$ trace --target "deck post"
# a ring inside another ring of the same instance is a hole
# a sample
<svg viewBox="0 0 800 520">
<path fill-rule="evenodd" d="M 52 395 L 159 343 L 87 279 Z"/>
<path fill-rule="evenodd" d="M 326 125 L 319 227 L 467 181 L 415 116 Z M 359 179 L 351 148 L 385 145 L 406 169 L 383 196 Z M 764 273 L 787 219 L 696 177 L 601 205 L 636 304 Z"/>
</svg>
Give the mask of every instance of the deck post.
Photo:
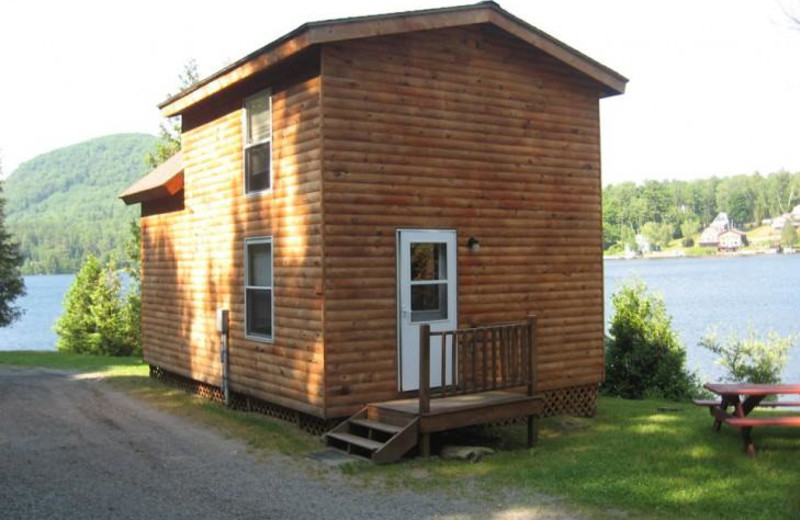
<svg viewBox="0 0 800 520">
<path fill-rule="evenodd" d="M 420 326 L 420 357 L 419 364 L 420 368 L 419 381 L 419 414 L 427 414 L 430 410 L 430 325 L 424 324 Z"/>
<path fill-rule="evenodd" d="M 420 435 L 420 443 L 419 452 L 420 456 L 425 458 L 430 457 L 430 433 L 425 433 Z"/>
<path fill-rule="evenodd" d="M 527 418 L 527 447 L 530 448 L 536 444 L 538 440 L 538 435 L 537 420 L 534 415 L 529 415 Z"/>
<path fill-rule="evenodd" d="M 420 355 L 419 364 L 420 368 L 419 379 L 419 415 L 428 414 L 430 409 L 430 325 L 424 324 L 420 326 Z M 430 433 L 420 433 L 419 438 L 419 452 L 422 457 L 430 457 Z"/>
<path fill-rule="evenodd" d="M 527 324 L 527 345 L 529 366 L 528 369 L 528 381 L 527 392 L 529 396 L 533 396 L 536 392 L 537 376 L 537 367 L 535 351 L 535 343 L 534 339 L 536 331 L 537 320 L 534 314 L 529 313 L 526 318 Z M 534 446 L 538 439 L 538 435 L 537 418 L 533 415 L 527 416 L 527 447 L 530 448 Z"/>
<path fill-rule="evenodd" d="M 528 380 L 527 391 L 529 396 L 533 396 L 536 391 L 537 375 L 536 351 L 534 338 L 536 333 L 537 319 L 534 314 L 528 314 L 526 319 L 527 323 L 527 345 L 529 366 L 528 369 Z"/>
</svg>

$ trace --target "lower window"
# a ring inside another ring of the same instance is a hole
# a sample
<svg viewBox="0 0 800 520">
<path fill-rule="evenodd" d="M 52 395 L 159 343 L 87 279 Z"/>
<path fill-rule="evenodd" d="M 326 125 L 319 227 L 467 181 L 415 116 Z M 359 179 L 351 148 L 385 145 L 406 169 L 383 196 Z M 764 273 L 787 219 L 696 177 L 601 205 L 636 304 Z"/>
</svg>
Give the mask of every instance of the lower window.
<svg viewBox="0 0 800 520">
<path fill-rule="evenodd" d="M 273 325 L 273 291 L 272 282 L 273 250 L 271 237 L 245 239 L 245 297 L 246 317 L 245 322 L 246 336 L 250 338 L 271 340 L 274 334 Z"/>
</svg>

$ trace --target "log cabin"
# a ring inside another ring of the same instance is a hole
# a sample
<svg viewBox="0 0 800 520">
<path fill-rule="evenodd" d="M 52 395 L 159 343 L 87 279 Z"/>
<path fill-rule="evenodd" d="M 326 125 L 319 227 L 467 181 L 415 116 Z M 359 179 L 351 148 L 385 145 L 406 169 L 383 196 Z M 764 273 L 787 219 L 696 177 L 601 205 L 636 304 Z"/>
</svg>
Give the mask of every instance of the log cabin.
<svg viewBox="0 0 800 520">
<path fill-rule="evenodd" d="M 142 325 L 144 357 L 153 374 L 178 378 L 265 406 L 267 410 L 316 425 L 348 417 L 372 433 L 407 439 L 384 459 L 419 442 L 427 452 L 428 433 L 464 424 L 552 414 L 593 415 L 604 370 L 604 334 L 599 100 L 624 92 L 627 79 L 488 1 L 472 5 L 309 23 L 259 49 L 158 105 L 164 117 L 181 116 L 182 151 L 121 194 L 126 204 L 141 204 Z M 447 400 L 489 393 L 487 405 L 457 410 L 437 423 L 431 410 L 447 409 Z M 417 417 L 412 428 L 403 417 L 403 406 L 412 406 Z M 381 446 L 355 442 L 355 446 L 377 454 Z M 506 399 L 519 386 L 522 403 Z M 338 441 L 355 432 L 351 423 Z"/>
</svg>

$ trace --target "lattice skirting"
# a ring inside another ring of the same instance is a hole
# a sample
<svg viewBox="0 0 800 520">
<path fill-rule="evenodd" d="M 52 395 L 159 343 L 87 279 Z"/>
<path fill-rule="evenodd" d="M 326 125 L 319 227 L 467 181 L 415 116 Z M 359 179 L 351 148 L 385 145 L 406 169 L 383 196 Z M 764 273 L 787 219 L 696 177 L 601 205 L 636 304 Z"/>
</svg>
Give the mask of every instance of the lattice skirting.
<svg viewBox="0 0 800 520">
<path fill-rule="evenodd" d="M 235 392 L 230 392 L 230 408 L 250 412 L 259 413 L 297 425 L 301 429 L 314 435 L 320 435 L 330 430 L 339 423 L 342 419 L 326 420 L 285 407 L 243 394 Z M 150 376 L 157 380 L 170 385 L 178 387 L 188 392 L 210 400 L 216 403 L 223 404 L 225 396 L 219 387 L 198 381 L 167 371 L 160 367 L 150 365 Z"/>
<path fill-rule="evenodd" d="M 342 418 L 325 420 L 282 406 L 236 392 L 230 392 L 230 408 L 239 410 L 259 413 L 297 425 L 301 429 L 316 436 L 328 431 L 341 422 Z M 543 417 L 561 415 L 592 417 L 597 413 L 598 384 L 588 384 L 543 392 L 544 402 Z M 150 376 L 158 380 L 220 404 L 224 403 L 224 395 L 219 387 L 201 382 L 167 371 L 162 368 L 150 365 Z M 526 417 L 522 417 L 494 423 L 497 426 L 525 423 Z"/>
<path fill-rule="evenodd" d="M 597 407 L 598 385 L 591 384 L 589 385 L 577 386 L 543 392 L 544 408 L 541 417 L 547 417 L 563 415 L 567 416 L 594 417 Z M 491 426 L 498 427 L 514 425 L 521 425 L 526 423 L 528 417 L 522 416 L 491 423 Z"/>
<path fill-rule="evenodd" d="M 587 417 L 594 417 L 597 410 L 598 384 L 590 384 L 553 390 L 543 392 L 544 402 L 544 410 L 542 415 L 546 417 L 558 415 L 565 415 Z"/>
</svg>

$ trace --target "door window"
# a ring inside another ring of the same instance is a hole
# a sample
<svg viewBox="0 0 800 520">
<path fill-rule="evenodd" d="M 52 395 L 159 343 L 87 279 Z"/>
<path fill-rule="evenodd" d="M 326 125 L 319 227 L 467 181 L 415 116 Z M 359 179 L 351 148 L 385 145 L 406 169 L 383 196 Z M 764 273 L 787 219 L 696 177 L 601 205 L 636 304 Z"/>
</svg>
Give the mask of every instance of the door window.
<svg viewBox="0 0 800 520">
<path fill-rule="evenodd" d="M 411 322 L 423 322 L 439 320 L 446 320 L 448 316 L 447 299 L 448 294 L 447 243 L 410 243 Z"/>
</svg>

